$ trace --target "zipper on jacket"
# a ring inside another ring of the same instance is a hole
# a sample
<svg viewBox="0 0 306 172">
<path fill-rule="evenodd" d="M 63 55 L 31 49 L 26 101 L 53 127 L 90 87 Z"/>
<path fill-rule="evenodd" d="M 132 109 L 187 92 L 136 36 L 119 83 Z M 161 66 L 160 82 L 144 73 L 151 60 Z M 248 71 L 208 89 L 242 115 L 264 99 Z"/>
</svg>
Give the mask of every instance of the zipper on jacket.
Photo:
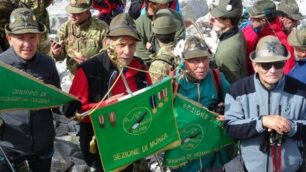
<svg viewBox="0 0 306 172">
<path fill-rule="evenodd" d="M 196 83 L 197 87 L 197 91 L 198 95 L 197 93 L 198 97 L 198 101 L 196 102 L 200 103 L 201 94 L 200 89 L 200 83 Z"/>
<path fill-rule="evenodd" d="M 259 118 L 260 114 L 260 107 L 257 103 L 256 107 L 257 111 L 257 115 Z"/>
<path fill-rule="evenodd" d="M 32 151 L 34 151 L 34 147 L 35 143 L 34 135 L 32 129 L 33 129 L 32 122 L 32 117 L 33 119 L 32 115 L 32 111 L 30 109 L 29 111 L 29 119 L 30 117 L 29 122 L 29 131 L 32 137 L 32 144 L 31 148 L 32 146 Z M 28 63 L 26 62 L 24 66 L 24 70 L 27 74 L 28 72 Z"/>
<path fill-rule="evenodd" d="M 270 96 L 270 91 L 268 91 L 268 115 L 270 115 L 270 103 L 271 105 Z"/>
</svg>

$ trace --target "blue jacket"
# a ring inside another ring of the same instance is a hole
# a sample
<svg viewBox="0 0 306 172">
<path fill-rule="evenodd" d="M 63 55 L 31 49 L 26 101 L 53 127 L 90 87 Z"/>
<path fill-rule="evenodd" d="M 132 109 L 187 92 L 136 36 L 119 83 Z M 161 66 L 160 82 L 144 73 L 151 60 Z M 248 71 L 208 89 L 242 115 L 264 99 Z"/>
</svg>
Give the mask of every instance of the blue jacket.
<svg viewBox="0 0 306 172">
<path fill-rule="evenodd" d="M 211 72 L 208 72 L 207 76 L 199 82 L 191 82 L 185 75 L 179 82 L 179 93 L 183 95 L 188 98 L 198 102 L 202 104 L 203 106 L 208 107 L 213 104 L 218 103 L 218 98 L 216 89 L 213 80 Z M 226 153 L 223 149 L 222 151 L 209 154 L 206 156 L 201 158 L 202 164 L 202 168 L 203 170 L 211 168 L 220 168 L 229 160 Z M 172 170 L 174 172 L 195 172 L 199 171 L 200 167 L 200 160 L 193 160 L 183 167 L 178 169 Z M 224 99 L 225 94 L 229 86 L 229 84 L 225 77 L 223 73 L 220 73 L 221 77 L 221 88 L 220 90 L 222 94 L 222 98 Z"/>
<path fill-rule="evenodd" d="M 293 67 L 291 71 L 288 75 L 289 75 L 297 79 L 306 84 L 306 59 L 302 60 L 296 61 L 296 63 L 294 67 Z"/>
<path fill-rule="evenodd" d="M 268 90 L 263 87 L 256 74 L 238 81 L 231 86 L 225 98 L 225 126 L 229 134 L 235 139 L 241 140 L 241 154 L 246 167 L 249 172 L 253 172 L 266 171 L 267 161 L 268 154 L 259 150 L 260 145 L 262 142 L 267 131 L 262 125 L 261 119 L 263 115 L 272 114 L 278 114 L 285 117 L 291 121 L 291 131 L 285 135 L 285 139 L 282 144 L 281 169 L 282 172 L 292 172 L 298 170 L 302 163 L 303 159 L 300 151 L 303 145 L 302 140 L 302 131 L 305 131 L 306 119 L 306 85 L 299 81 L 289 76 L 283 76 L 278 83 Z M 272 162 L 271 153 L 269 154 L 269 171 L 272 171 Z"/>
</svg>

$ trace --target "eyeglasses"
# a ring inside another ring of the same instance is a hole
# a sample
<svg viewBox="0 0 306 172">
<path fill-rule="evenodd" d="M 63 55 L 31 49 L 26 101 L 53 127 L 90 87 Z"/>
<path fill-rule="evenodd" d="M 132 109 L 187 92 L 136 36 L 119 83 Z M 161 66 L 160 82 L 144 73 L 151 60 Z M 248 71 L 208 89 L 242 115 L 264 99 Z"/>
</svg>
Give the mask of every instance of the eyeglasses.
<svg viewBox="0 0 306 172">
<path fill-rule="evenodd" d="M 282 61 L 278 62 L 266 63 L 259 63 L 261 67 L 265 70 L 268 70 L 272 68 L 273 65 L 275 69 L 282 69 L 283 68 L 285 63 Z"/>
</svg>

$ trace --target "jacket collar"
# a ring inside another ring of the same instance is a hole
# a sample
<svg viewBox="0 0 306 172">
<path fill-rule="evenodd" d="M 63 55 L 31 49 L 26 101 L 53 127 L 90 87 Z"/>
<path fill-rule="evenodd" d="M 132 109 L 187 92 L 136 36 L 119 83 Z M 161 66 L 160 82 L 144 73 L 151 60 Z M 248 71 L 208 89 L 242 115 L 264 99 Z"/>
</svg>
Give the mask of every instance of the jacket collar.
<svg viewBox="0 0 306 172">
<path fill-rule="evenodd" d="M 234 27 L 229 30 L 221 34 L 221 36 L 219 38 L 220 41 L 222 41 L 231 37 L 237 33 L 238 33 L 239 29 L 238 27 Z"/>
<path fill-rule="evenodd" d="M 36 53 L 31 59 L 27 60 L 24 59 L 17 55 L 17 54 L 13 48 L 14 47 L 10 47 L 8 50 L 8 55 L 12 57 L 16 63 L 23 64 L 30 63 L 28 62 L 33 62 L 35 60 L 36 56 Z"/>
</svg>

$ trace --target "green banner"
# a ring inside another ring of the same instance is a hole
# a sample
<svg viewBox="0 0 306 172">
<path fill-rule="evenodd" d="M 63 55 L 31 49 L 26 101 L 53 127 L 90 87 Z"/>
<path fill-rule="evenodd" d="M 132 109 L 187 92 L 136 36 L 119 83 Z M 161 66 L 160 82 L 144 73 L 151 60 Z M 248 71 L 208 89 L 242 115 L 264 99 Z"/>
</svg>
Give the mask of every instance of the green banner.
<svg viewBox="0 0 306 172">
<path fill-rule="evenodd" d="M 134 161 L 158 152 L 176 147 L 180 144 L 179 134 L 173 111 L 173 96 L 170 77 L 159 83 L 136 92 L 131 96 L 127 96 L 113 104 L 99 109 L 95 111 L 90 115 L 96 137 L 97 142 L 102 163 L 105 171 L 116 171 L 122 169 Z"/>
<path fill-rule="evenodd" d="M 77 99 L 72 96 L 51 85 L 47 85 L 30 75 L 26 73 L 8 65 L 0 61 L 0 86 L 1 84 L 0 93 L 0 111 L 8 110 L 27 109 L 41 109 L 46 108 L 57 107 Z"/>
<path fill-rule="evenodd" d="M 181 95 L 177 94 L 175 97 L 174 110 L 177 122 L 180 132 L 180 136 L 182 140 L 181 146 L 174 149 L 169 150 L 165 152 L 164 161 L 164 165 L 173 168 L 177 168 L 184 165 L 190 161 L 197 159 L 215 151 L 217 151 L 228 145 L 233 143 L 232 139 L 229 137 L 223 128 L 222 122 L 216 120 L 217 114 L 209 111 L 200 104 L 185 97 Z"/>
</svg>

